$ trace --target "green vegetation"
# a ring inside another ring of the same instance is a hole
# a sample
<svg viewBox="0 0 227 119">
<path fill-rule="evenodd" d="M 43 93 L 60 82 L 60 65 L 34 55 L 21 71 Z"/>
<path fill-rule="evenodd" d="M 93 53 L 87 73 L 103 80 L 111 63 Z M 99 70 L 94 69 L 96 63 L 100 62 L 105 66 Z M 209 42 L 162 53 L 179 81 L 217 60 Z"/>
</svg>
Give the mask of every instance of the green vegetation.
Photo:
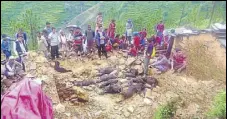
<svg viewBox="0 0 227 119">
<path fill-rule="evenodd" d="M 134 24 L 134 31 L 138 31 L 145 27 L 147 28 L 149 36 L 154 33 L 154 26 L 161 20 L 163 20 L 166 28 L 175 28 L 181 26 L 189 26 L 201 29 L 207 28 L 209 26 L 209 22 L 212 15 L 213 2 L 209 1 L 189 1 L 185 2 L 181 1 L 167 1 L 163 2 L 155 1 L 125 1 L 119 2 L 115 1 L 113 2 L 105 2 L 101 8 L 101 10 L 104 14 L 104 26 L 107 27 L 111 19 L 116 19 L 117 29 L 117 33 L 122 34 L 125 30 L 125 26 L 127 19 L 131 18 Z M 215 1 L 214 13 L 213 16 L 212 23 L 217 22 L 226 22 L 226 1 L 221 2 Z"/>
<path fill-rule="evenodd" d="M 191 26 L 199 29 L 203 29 L 208 27 L 210 23 L 219 22 L 226 22 L 226 1 L 189 1 L 185 2 L 181 1 L 165 1 L 161 2 L 157 1 L 110 1 L 101 3 L 100 11 L 103 12 L 104 23 L 104 27 L 107 28 L 109 23 L 111 19 L 116 19 L 117 29 L 117 33 L 121 34 L 125 32 L 125 24 L 128 18 L 132 19 L 134 26 L 134 31 L 138 31 L 145 27 L 147 28 L 148 32 L 148 37 L 154 33 L 154 26 L 161 20 L 163 20 L 166 28 L 174 28 L 180 26 Z M 31 32 L 31 26 L 24 21 L 23 15 L 27 15 L 29 10 L 37 19 L 31 23 L 36 23 L 34 31 L 43 29 L 47 20 L 53 24 L 57 28 L 73 19 L 74 17 L 98 3 L 97 1 L 84 1 L 86 2 L 78 1 L 34 1 L 2 1 L 1 4 L 1 32 L 13 36 L 17 30 L 18 27 L 22 27 L 27 32 Z M 32 33 L 28 33 L 29 36 L 33 41 L 35 37 L 31 37 Z M 91 24 L 94 25 L 94 23 Z"/>
<path fill-rule="evenodd" d="M 80 4 L 84 2 L 80 2 L 69 1 L 65 2 L 59 1 L 54 2 L 50 1 L 38 1 L 40 2 L 26 1 L 19 2 L 13 1 L 5 1 L 1 2 L 1 29 L 2 33 L 6 34 L 13 37 L 18 30 L 19 28 L 23 28 L 23 30 L 27 33 L 29 40 L 29 49 L 32 50 L 36 49 L 37 45 L 36 37 L 36 33 L 37 31 L 41 31 L 45 26 L 46 21 L 48 21 L 52 23 L 52 25 L 58 28 L 59 27 L 63 24 L 70 20 L 82 12 L 96 4 L 98 2 L 86 2 L 86 4 Z"/>
<path fill-rule="evenodd" d="M 44 28 L 45 26 L 46 21 L 47 21 L 51 22 L 53 26 L 58 27 L 62 26 L 61 25 L 66 23 L 72 19 L 76 16 L 81 13 L 81 6 L 82 6 L 82 11 L 84 11 L 88 9 L 97 3 L 96 1 L 86 2 L 86 4 L 82 5 L 81 5 L 81 2 L 77 1 L 64 1 L 66 2 L 60 1 L 55 1 L 57 2 L 49 1 L 17 1 L 19 2 L 13 1 L 5 1 L 1 2 L 1 29 L 2 33 L 5 33 L 11 36 L 13 36 L 17 30 L 15 32 L 14 30 L 15 26 L 12 25 L 11 22 L 17 24 L 21 24 L 23 18 L 23 14 L 25 14 L 28 10 L 30 11 L 39 18 L 39 23 L 37 24 L 39 29 L 40 30 Z M 23 29 L 27 32 L 28 32 L 29 29 Z"/>
<path fill-rule="evenodd" d="M 208 118 L 214 119 L 215 118 L 222 119 L 226 119 L 226 91 L 221 91 L 220 94 L 219 92 L 215 98 L 214 103 L 212 107 L 208 113 L 207 114 Z"/>
<path fill-rule="evenodd" d="M 165 105 L 163 105 L 159 107 L 158 108 L 155 113 L 154 115 L 154 119 L 169 119 L 173 117 L 174 117 L 174 115 L 177 109 L 176 106 L 176 102 L 174 101 L 170 101 L 172 102 L 169 102 Z"/>
</svg>

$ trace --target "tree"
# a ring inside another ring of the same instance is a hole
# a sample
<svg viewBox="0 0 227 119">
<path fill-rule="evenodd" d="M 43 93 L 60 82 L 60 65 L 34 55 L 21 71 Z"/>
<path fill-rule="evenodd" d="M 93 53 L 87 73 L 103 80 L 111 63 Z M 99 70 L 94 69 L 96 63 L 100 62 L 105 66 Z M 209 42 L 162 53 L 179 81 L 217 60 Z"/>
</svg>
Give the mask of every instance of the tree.
<svg viewBox="0 0 227 119">
<path fill-rule="evenodd" d="M 207 27 L 210 27 L 214 13 L 216 2 L 217 1 L 212 1 L 213 6 L 211 15 L 209 23 L 209 26 Z"/>
<path fill-rule="evenodd" d="M 38 49 L 37 48 L 37 43 L 36 36 L 36 32 L 39 31 L 40 27 L 39 26 L 40 20 L 37 15 L 33 14 L 32 10 L 26 10 L 26 12 L 22 15 L 23 17 L 22 23 L 25 29 L 26 28 L 27 30 L 29 31 L 27 31 L 30 36 L 30 44 L 32 45 L 29 45 L 32 50 Z"/>
</svg>

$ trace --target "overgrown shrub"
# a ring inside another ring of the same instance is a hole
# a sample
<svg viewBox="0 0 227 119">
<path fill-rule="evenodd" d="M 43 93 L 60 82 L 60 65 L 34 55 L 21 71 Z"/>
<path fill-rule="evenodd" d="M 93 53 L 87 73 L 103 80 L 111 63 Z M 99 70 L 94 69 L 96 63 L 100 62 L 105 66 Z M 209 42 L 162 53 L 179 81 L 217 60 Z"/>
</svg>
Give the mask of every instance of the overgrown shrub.
<svg viewBox="0 0 227 119">
<path fill-rule="evenodd" d="M 155 113 L 154 115 L 154 119 L 168 119 L 173 118 L 174 115 L 177 109 L 176 106 L 176 102 L 174 101 L 170 101 L 172 102 L 169 102 L 165 105 L 163 105 L 159 107 L 158 108 Z"/>
<path fill-rule="evenodd" d="M 207 116 L 207 117 L 212 119 L 217 118 L 222 119 L 226 119 L 226 91 L 220 91 L 222 92 L 218 93 L 214 100 L 214 102 L 210 110 L 208 111 Z"/>
</svg>

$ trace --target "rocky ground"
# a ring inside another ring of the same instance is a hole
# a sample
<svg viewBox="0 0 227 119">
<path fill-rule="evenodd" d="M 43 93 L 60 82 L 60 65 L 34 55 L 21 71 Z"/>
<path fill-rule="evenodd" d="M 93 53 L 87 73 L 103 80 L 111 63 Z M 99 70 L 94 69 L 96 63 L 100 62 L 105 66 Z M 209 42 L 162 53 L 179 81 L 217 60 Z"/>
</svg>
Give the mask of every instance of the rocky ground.
<svg viewBox="0 0 227 119">
<path fill-rule="evenodd" d="M 53 63 L 47 61 L 40 55 L 31 52 L 29 56 L 29 61 L 26 63 L 29 74 L 36 76 L 45 82 L 43 88 L 49 97 L 52 99 L 54 108 L 55 119 L 151 119 L 157 107 L 173 99 L 178 99 L 179 104 L 180 104 L 176 113 L 175 118 L 186 119 L 192 118 L 194 117 L 203 118 L 205 113 L 210 105 L 216 93 L 222 89 L 226 89 L 226 85 L 223 81 L 213 80 L 197 80 L 192 77 L 188 77 L 184 74 L 172 74 L 172 72 L 167 72 L 158 76 L 152 68 L 152 74 L 158 81 L 158 85 L 153 90 L 147 89 L 145 97 L 139 94 L 134 94 L 131 98 L 124 100 L 121 94 L 103 94 L 101 89 L 97 85 L 93 85 L 81 87 L 73 87 L 74 94 L 88 102 L 68 101 L 61 101 L 61 98 L 58 94 L 58 90 L 63 87 L 56 84 L 65 84 L 65 87 L 71 87 L 70 81 L 79 81 L 87 79 L 92 80 L 96 80 L 97 69 L 102 67 L 115 66 L 118 72 L 118 80 L 123 82 L 125 79 L 123 73 L 128 67 L 131 62 L 136 59 L 131 58 L 127 59 L 123 54 L 115 53 L 107 60 L 100 60 L 96 57 L 92 60 L 86 58 L 81 61 L 74 58 L 64 60 L 59 60 L 61 66 L 67 69 L 70 69 L 74 72 L 65 73 L 63 74 L 55 72 L 53 68 Z M 142 64 L 138 66 L 135 62 L 131 65 L 141 70 Z M 219 47 L 215 41 L 210 47 Z M 224 55 L 217 52 L 223 61 Z M 224 52 L 223 48 L 219 48 L 219 51 Z M 210 38 L 211 41 L 214 40 Z"/>
</svg>

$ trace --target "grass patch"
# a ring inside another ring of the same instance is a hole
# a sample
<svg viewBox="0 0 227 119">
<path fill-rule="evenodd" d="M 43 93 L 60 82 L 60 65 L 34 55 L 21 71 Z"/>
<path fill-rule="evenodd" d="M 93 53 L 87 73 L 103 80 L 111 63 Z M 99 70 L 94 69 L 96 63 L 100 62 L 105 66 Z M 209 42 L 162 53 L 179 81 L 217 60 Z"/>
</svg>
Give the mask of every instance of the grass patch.
<svg viewBox="0 0 227 119">
<path fill-rule="evenodd" d="M 214 100 L 214 102 L 210 110 L 207 114 L 207 117 L 211 119 L 217 118 L 220 119 L 226 119 L 226 91 L 220 91 L 222 92 L 218 93 Z"/>
<path fill-rule="evenodd" d="M 200 80 L 208 80 L 212 79 L 221 80 L 225 81 L 226 77 L 226 73 L 225 66 L 218 66 L 214 58 L 215 57 L 214 54 L 216 53 L 208 52 L 208 47 L 201 41 L 199 41 L 195 39 L 192 40 L 187 40 L 186 45 L 184 49 L 186 51 L 187 59 L 187 66 L 186 73 L 188 76 L 192 76 Z"/>
<path fill-rule="evenodd" d="M 170 102 L 169 102 L 165 105 L 163 105 L 159 107 L 158 108 L 154 114 L 154 118 L 152 119 L 168 119 L 173 118 L 175 113 L 177 109 L 176 105 L 176 101 L 172 101 Z"/>
</svg>

